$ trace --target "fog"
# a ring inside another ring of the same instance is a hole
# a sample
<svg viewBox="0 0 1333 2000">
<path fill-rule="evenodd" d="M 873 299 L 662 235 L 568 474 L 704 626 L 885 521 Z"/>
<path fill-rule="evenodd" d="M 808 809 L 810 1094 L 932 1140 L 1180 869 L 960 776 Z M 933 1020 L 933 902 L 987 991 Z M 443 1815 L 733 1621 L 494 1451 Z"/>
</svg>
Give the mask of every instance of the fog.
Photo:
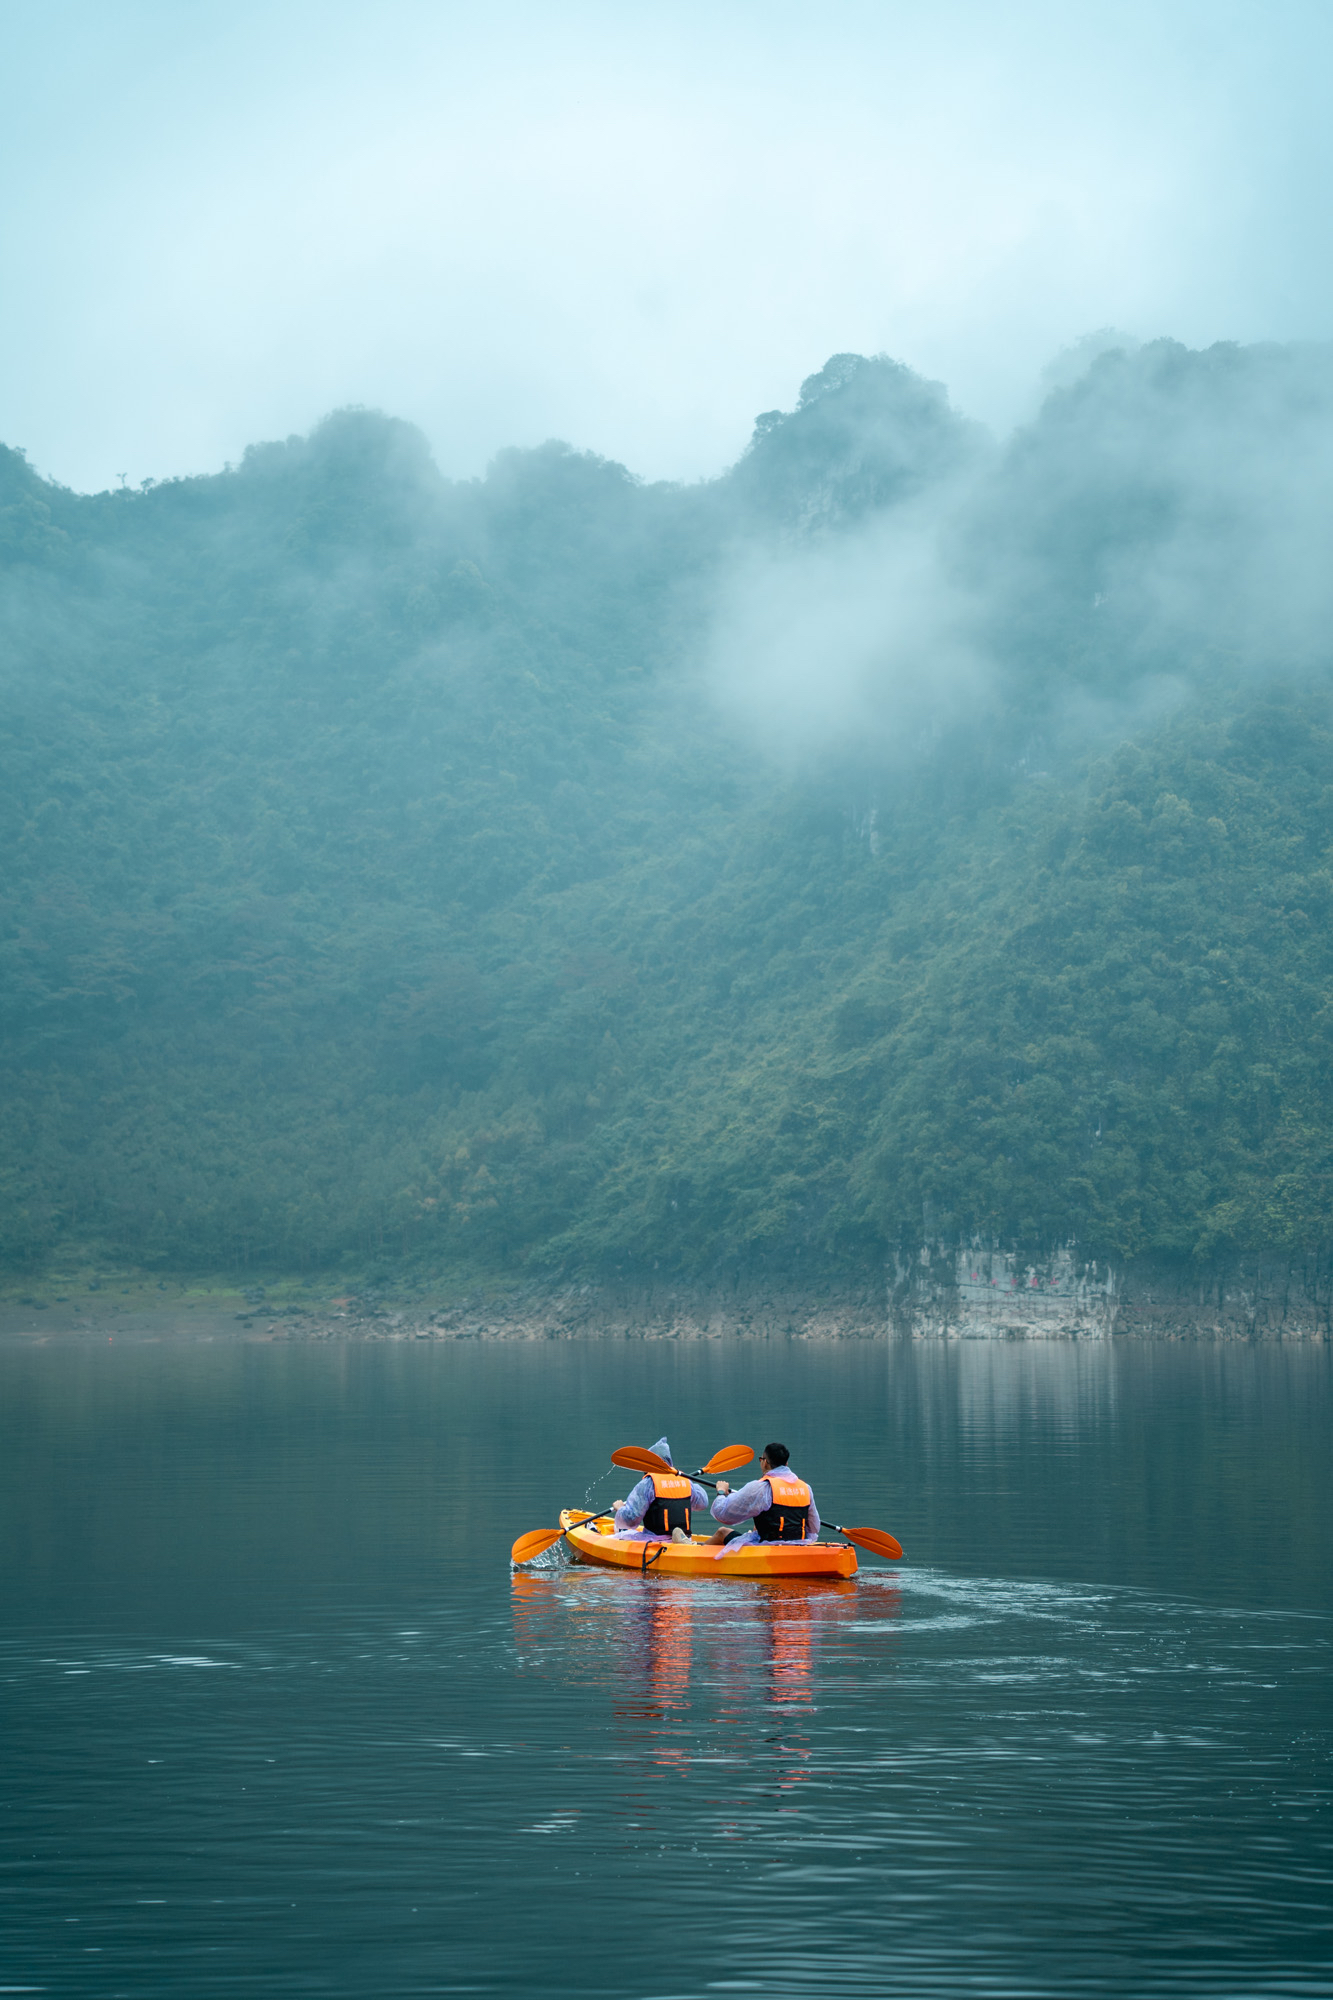
<svg viewBox="0 0 1333 2000">
<path fill-rule="evenodd" d="M 966 709 L 988 703 L 994 689 L 994 663 L 986 651 L 981 603 L 965 596 L 950 575 L 943 546 L 949 521 L 948 510 L 936 501 L 905 509 L 905 515 L 813 547 L 752 550 L 742 557 L 724 582 L 708 663 L 719 702 L 784 763 L 800 765 L 813 753 L 873 741 L 877 751 L 905 751 Z"/>
<path fill-rule="evenodd" d="M 0 37 L 6 72 L 4 263 L 9 304 L 0 332 L 0 433 L 45 473 L 82 490 L 220 467 L 256 439 L 307 430 L 328 408 L 360 402 L 419 422 L 447 475 L 478 473 L 497 449 L 560 435 L 657 478 L 710 476 L 737 458 L 753 412 L 781 404 L 821 354 L 887 352 L 948 385 L 957 405 L 1003 437 L 1036 409 L 1045 364 L 1091 329 L 1113 324 L 1141 339 L 1321 339 L 1333 322 L 1326 188 L 1332 143 L 1323 104 L 1333 25 L 1317 6 L 979 6 L 683 4 L 665 10 L 576 3 L 562 8 L 328 4 L 67 3 L 7 15 Z"/>
<path fill-rule="evenodd" d="M 837 404 L 858 392 L 879 407 L 875 450 L 831 456 L 805 519 L 765 520 L 727 568 L 712 629 L 709 670 L 721 704 L 788 762 L 861 745 L 903 756 L 964 718 L 1053 742 L 1067 729 L 1123 732 L 1147 715 L 1228 683 L 1325 674 L 1333 660 L 1333 347 L 1217 347 L 1194 353 L 1169 340 L 1141 345 L 1106 334 L 1056 358 L 1041 411 L 1002 444 L 961 420 L 936 387 L 922 427 L 922 386 L 889 363 L 844 357 L 807 383 L 795 412 L 765 419 L 738 474 L 753 464 L 767 488 L 780 487 L 784 458 L 804 459 L 816 437 L 827 450 Z M 870 461 L 878 465 L 879 490 L 868 485 Z"/>
</svg>

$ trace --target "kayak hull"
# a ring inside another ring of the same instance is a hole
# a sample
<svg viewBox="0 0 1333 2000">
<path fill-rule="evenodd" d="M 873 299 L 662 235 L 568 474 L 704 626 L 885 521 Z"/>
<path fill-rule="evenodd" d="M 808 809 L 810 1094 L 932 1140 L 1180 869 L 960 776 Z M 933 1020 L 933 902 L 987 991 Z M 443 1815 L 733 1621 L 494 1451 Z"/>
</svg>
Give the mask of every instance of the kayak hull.
<svg viewBox="0 0 1333 2000">
<path fill-rule="evenodd" d="M 576 1560 L 599 1567 L 622 1570 L 632 1574 L 648 1573 L 729 1581 L 778 1577 L 845 1579 L 857 1573 L 856 1553 L 850 1545 L 835 1541 L 812 1543 L 753 1543 L 742 1546 L 712 1547 L 702 1535 L 681 1543 L 659 1538 L 643 1539 L 613 1534 L 610 1521 L 595 1521 L 578 1508 L 561 1512 L 560 1525 L 568 1530 L 567 1543 Z"/>
</svg>

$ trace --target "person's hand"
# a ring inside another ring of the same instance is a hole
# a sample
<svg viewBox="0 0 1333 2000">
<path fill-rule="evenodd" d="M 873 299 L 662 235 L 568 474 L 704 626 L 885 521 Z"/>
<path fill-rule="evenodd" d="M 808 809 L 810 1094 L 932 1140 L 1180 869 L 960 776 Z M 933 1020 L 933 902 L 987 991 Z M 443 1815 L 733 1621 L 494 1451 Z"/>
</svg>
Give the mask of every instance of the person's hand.
<svg viewBox="0 0 1333 2000">
<path fill-rule="evenodd" d="M 716 1491 L 719 1496 L 726 1496 L 730 1494 L 731 1490 L 729 1483 L 724 1480 L 720 1480 L 717 1484 Z"/>
</svg>

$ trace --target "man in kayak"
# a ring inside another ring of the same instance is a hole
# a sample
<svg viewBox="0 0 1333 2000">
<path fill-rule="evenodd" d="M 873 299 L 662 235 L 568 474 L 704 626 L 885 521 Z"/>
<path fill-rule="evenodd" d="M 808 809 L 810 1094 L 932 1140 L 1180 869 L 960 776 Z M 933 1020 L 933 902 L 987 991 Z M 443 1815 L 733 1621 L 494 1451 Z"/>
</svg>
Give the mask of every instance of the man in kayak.
<svg viewBox="0 0 1333 2000">
<path fill-rule="evenodd" d="M 624 1500 L 615 1503 L 615 1532 L 683 1542 L 690 1538 L 691 1511 L 706 1512 L 709 1504 L 707 1492 L 696 1483 L 679 1474 L 648 1473 L 643 1477 Z M 651 1448 L 658 1456 L 672 1464 L 669 1441 L 664 1436 Z"/>
<path fill-rule="evenodd" d="M 719 1480 L 711 1513 L 724 1526 L 710 1539 L 713 1546 L 761 1541 L 817 1541 L 821 1522 L 811 1489 L 790 1470 L 788 1447 L 776 1442 L 766 1445 L 760 1459 L 760 1477 L 733 1494 L 727 1481 Z"/>
</svg>

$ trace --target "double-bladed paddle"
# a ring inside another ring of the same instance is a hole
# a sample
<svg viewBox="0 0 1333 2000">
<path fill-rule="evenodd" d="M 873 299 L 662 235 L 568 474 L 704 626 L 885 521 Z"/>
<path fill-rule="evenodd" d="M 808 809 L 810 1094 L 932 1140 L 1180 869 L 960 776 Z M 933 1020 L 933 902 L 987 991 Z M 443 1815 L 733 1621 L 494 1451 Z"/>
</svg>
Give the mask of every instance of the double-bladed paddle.
<svg viewBox="0 0 1333 2000">
<path fill-rule="evenodd" d="M 612 1452 L 613 1465 L 645 1474 L 674 1472 L 678 1470 L 669 1461 L 650 1449 L 624 1446 Z M 716 1483 L 706 1475 L 724 1473 L 749 1464 L 754 1456 L 753 1448 L 741 1444 L 724 1448 L 715 1454 L 696 1472 L 687 1476 L 711 1485 Z"/>
<path fill-rule="evenodd" d="M 511 1549 L 511 1563 L 518 1564 L 528 1562 L 552 1547 L 569 1533 L 569 1528 L 531 1531 L 517 1539 Z M 650 1450 L 627 1446 L 612 1453 L 612 1463 L 642 1473 L 675 1471 L 669 1462 Z M 738 1445 L 725 1448 L 714 1455 L 695 1477 L 732 1470 L 749 1463 L 754 1455 L 752 1447 Z M 615 1509 L 607 1509 L 598 1514 L 584 1513 L 573 1526 L 610 1517 Z"/>
</svg>

